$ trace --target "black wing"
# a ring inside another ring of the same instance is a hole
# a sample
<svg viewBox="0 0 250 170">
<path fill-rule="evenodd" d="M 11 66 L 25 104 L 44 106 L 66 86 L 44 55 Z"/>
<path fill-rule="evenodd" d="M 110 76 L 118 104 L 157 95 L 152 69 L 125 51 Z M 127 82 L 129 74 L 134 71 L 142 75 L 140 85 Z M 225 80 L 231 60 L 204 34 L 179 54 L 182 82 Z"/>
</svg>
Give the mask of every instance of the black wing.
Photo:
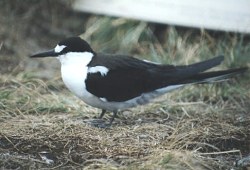
<svg viewBox="0 0 250 170">
<path fill-rule="evenodd" d="M 166 87 L 170 85 L 175 85 L 179 84 L 184 80 L 190 77 L 206 70 L 214 66 L 219 64 L 223 59 L 222 55 L 213 59 L 191 65 L 185 66 L 160 65 L 147 62 L 131 57 L 124 56 L 96 55 L 88 66 L 92 67 L 100 65 L 107 67 L 109 70 L 107 75 L 103 76 L 99 73 L 89 73 L 85 82 L 87 90 L 94 95 L 98 97 L 107 99 L 109 101 L 113 101 L 120 102 L 128 100 L 139 96 L 144 93 L 150 92 L 160 88 Z"/>
</svg>

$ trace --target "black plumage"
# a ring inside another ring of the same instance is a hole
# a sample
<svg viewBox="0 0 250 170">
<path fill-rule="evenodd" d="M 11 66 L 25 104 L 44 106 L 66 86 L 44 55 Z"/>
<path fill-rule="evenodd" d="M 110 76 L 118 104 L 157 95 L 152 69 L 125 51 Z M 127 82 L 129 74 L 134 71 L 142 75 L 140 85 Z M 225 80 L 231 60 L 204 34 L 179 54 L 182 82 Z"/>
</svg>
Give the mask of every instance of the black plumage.
<svg viewBox="0 0 250 170">
<path fill-rule="evenodd" d="M 92 67 L 101 65 L 106 67 L 110 70 L 107 75 L 103 76 L 99 73 L 89 73 L 85 82 L 87 90 L 91 93 L 101 98 L 105 98 L 107 101 L 122 102 L 132 99 L 146 93 L 162 88 L 173 85 L 177 85 L 190 83 L 201 82 L 205 82 L 205 79 L 212 78 L 218 76 L 225 75 L 231 73 L 243 71 L 244 69 L 233 70 L 212 72 L 213 73 L 201 73 L 219 64 L 223 61 L 224 57 L 223 56 L 219 56 L 209 60 L 185 66 L 161 65 L 143 61 L 132 57 L 121 55 L 111 55 L 97 54 L 88 65 L 88 67 Z"/>
</svg>

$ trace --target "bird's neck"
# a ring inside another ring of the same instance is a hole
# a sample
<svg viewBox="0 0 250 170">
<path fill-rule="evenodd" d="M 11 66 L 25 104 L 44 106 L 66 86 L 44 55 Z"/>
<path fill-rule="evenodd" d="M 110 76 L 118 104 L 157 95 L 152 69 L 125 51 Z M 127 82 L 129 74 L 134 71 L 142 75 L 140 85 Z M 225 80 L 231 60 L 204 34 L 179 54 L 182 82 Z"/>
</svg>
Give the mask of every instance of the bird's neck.
<svg viewBox="0 0 250 170">
<path fill-rule="evenodd" d="M 62 55 L 61 54 L 58 58 L 61 63 L 62 67 L 65 66 L 79 67 L 80 66 L 85 67 L 89 64 L 92 59 L 94 55 L 93 53 L 87 52 L 69 52 L 69 53 Z"/>
</svg>

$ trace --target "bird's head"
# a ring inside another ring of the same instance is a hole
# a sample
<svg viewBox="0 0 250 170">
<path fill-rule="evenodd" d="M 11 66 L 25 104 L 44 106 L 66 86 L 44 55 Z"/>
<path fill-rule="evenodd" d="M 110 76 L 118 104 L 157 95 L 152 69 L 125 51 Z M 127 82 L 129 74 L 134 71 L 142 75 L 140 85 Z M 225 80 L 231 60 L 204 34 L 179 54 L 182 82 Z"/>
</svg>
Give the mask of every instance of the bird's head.
<svg viewBox="0 0 250 170">
<path fill-rule="evenodd" d="M 84 56 L 93 56 L 94 54 L 94 52 L 88 43 L 84 40 L 79 37 L 70 37 L 59 42 L 54 49 L 47 51 L 35 54 L 29 57 L 32 57 L 30 58 L 49 57 L 56 57 L 62 62 L 67 58 L 71 60 L 75 59 L 73 58 L 77 58 L 81 57 L 83 59 Z"/>
</svg>

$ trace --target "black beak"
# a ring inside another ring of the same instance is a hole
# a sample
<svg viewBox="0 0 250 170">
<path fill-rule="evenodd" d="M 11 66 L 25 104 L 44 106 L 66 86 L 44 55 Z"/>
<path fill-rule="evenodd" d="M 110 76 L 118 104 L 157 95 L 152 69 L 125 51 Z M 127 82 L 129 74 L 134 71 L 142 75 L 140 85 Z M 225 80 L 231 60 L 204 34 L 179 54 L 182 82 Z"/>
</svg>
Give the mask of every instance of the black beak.
<svg viewBox="0 0 250 170">
<path fill-rule="evenodd" d="M 61 54 L 59 53 L 57 53 L 53 50 L 55 49 L 45 52 L 35 54 L 29 57 L 32 58 L 47 57 L 55 57 Z"/>
</svg>

